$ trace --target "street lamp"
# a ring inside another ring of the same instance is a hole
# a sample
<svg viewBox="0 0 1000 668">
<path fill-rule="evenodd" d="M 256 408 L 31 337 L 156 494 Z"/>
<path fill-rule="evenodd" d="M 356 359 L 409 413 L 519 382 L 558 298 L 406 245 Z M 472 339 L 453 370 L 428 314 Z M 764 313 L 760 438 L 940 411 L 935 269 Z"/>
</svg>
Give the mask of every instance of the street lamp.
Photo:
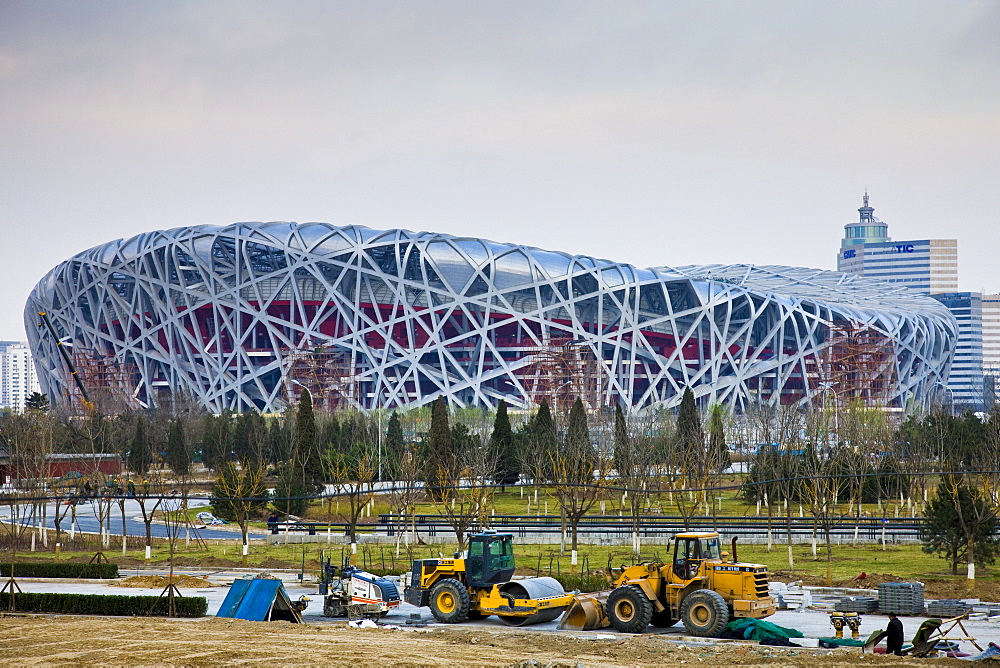
<svg viewBox="0 0 1000 668">
<path fill-rule="evenodd" d="M 817 385 L 825 391 L 829 391 L 833 396 L 834 400 L 834 432 L 838 433 L 839 438 L 839 409 L 837 397 L 834 387 L 837 383 L 833 381 L 829 381 L 827 382 L 821 382 Z M 824 398 L 823 405 L 825 411 L 826 405 L 826 396 L 824 393 Z"/>
<path fill-rule="evenodd" d="M 955 413 L 955 402 L 954 391 L 946 385 L 941 384 L 944 391 L 948 393 L 949 399 L 947 403 L 948 409 L 948 414 L 952 417 Z"/>
<path fill-rule="evenodd" d="M 289 382 L 299 386 L 305 390 L 309 394 L 311 402 L 314 398 L 311 391 L 307 386 L 300 382 L 292 378 L 289 378 Z"/>
</svg>

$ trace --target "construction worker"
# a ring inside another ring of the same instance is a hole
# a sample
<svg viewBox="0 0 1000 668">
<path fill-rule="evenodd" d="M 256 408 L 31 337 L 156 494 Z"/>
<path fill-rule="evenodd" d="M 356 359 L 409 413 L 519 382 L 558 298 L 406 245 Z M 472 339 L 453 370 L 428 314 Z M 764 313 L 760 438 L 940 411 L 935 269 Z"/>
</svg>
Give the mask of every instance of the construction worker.
<svg viewBox="0 0 1000 668">
<path fill-rule="evenodd" d="M 886 654 L 902 655 L 902 650 L 904 635 L 903 625 L 894 613 L 888 613 L 889 621 L 886 630 Z"/>
</svg>

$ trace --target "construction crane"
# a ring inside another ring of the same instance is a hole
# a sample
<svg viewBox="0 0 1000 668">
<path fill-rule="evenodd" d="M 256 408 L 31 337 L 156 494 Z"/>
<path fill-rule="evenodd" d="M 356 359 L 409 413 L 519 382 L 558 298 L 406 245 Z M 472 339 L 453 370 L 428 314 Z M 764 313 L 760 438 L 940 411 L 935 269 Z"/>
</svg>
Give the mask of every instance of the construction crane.
<svg viewBox="0 0 1000 668">
<path fill-rule="evenodd" d="M 41 319 L 40 327 L 43 324 L 51 336 L 81 394 L 84 407 L 88 412 L 93 410 L 94 406 L 82 382 L 62 341 L 59 337 L 46 312 L 41 311 L 37 312 Z"/>
</svg>

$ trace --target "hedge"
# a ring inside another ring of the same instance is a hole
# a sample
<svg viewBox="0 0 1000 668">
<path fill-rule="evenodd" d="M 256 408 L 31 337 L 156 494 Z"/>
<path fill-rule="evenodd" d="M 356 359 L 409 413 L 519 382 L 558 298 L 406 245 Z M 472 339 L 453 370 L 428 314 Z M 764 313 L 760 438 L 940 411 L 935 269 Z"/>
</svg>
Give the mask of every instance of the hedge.
<svg viewBox="0 0 1000 668">
<path fill-rule="evenodd" d="M 29 562 L 21 563 L 15 562 L 15 577 L 63 578 L 79 578 L 110 579 L 119 577 L 118 565 L 111 563 L 92 563 L 88 564 L 68 562 Z M 0 577 L 10 577 L 10 562 L 0 563 Z"/>
<path fill-rule="evenodd" d="M 167 616 L 168 602 L 167 597 L 147 596 L 75 594 L 49 593 L 18 593 L 15 600 L 16 610 L 20 612 L 100 615 L 117 616 Z M 207 614 L 207 599 L 203 597 L 174 597 L 177 616 L 184 617 L 201 617 Z M 8 610 L 10 603 L 10 593 L 4 592 L 0 594 L 0 610 Z"/>
</svg>

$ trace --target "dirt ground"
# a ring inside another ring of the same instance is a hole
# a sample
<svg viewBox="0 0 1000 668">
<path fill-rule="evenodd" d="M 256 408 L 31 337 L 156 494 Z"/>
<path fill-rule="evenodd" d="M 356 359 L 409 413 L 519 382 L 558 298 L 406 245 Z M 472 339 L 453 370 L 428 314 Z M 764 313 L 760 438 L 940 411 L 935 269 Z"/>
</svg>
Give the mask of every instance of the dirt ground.
<svg viewBox="0 0 1000 668">
<path fill-rule="evenodd" d="M 351 629 L 341 625 L 296 625 L 285 622 L 258 623 L 216 618 L 189 620 L 0 615 L 0 666 L 58 665 L 63 666 L 179 665 L 192 666 L 271 665 L 436 666 L 611 666 L 730 665 L 855 666 L 958 665 L 958 660 L 922 660 L 872 655 L 859 656 L 857 649 L 829 651 L 806 648 L 779 648 L 732 642 L 709 646 L 686 646 L 651 635 L 624 637 L 593 633 L 590 638 L 508 629 L 503 630 L 465 629 L 427 630 Z"/>
</svg>

